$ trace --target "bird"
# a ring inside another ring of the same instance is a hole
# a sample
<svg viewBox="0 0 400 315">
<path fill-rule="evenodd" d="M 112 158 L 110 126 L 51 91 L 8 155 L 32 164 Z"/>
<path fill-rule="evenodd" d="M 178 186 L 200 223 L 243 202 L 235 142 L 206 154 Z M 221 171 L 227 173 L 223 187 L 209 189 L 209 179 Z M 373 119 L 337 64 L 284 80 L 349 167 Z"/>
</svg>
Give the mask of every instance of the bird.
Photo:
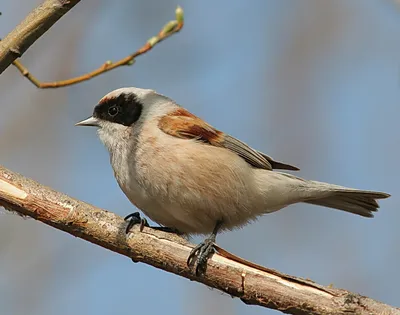
<svg viewBox="0 0 400 315">
<path fill-rule="evenodd" d="M 217 129 L 179 105 L 174 100 L 153 90 L 134 87 L 127 87 L 114 90 L 103 96 L 94 108 L 92 116 L 75 124 L 79 126 L 97 126 L 98 136 L 109 152 L 111 166 L 119 186 L 131 203 L 153 221 L 160 225 L 160 229 L 189 236 L 196 235 L 208 235 L 205 239 L 192 249 L 187 260 L 188 265 L 196 264 L 196 275 L 205 272 L 208 260 L 215 251 L 216 236 L 220 232 L 242 227 L 263 215 L 274 212 L 296 203 L 304 203 L 336 209 L 366 217 L 372 217 L 379 207 L 377 200 L 390 197 L 387 193 L 375 191 L 362 190 L 301 178 L 282 171 L 299 171 L 298 167 L 278 161 L 230 135 Z M 125 217 L 128 222 L 127 234 L 134 224 L 148 225 L 147 220 L 141 218 L 139 212 L 135 212 Z"/>
</svg>

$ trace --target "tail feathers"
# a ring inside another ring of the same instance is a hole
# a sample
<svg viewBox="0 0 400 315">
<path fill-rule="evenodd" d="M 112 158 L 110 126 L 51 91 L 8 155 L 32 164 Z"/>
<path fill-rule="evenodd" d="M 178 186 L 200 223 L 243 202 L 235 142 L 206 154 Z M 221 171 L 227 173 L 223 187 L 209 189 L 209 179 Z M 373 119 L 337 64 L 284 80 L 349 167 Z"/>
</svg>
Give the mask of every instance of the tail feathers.
<svg viewBox="0 0 400 315">
<path fill-rule="evenodd" d="M 386 193 L 370 191 L 366 191 L 351 189 L 344 188 L 335 190 L 337 191 L 332 191 L 332 195 L 317 199 L 310 200 L 304 201 L 307 203 L 336 209 L 349 212 L 362 216 L 367 217 L 374 217 L 373 212 L 376 212 L 378 210 L 379 206 L 376 199 L 381 199 L 388 198 L 390 195 Z"/>
</svg>

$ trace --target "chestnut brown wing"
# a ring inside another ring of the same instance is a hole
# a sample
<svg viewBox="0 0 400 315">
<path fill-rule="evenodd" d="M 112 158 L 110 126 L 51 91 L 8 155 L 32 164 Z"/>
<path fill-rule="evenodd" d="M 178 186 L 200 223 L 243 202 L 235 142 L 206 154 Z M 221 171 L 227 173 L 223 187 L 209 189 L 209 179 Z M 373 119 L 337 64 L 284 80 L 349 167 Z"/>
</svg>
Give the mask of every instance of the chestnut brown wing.
<svg viewBox="0 0 400 315">
<path fill-rule="evenodd" d="M 218 130 L 206 123 L 201 119 L 187 112 L 184 116 L 180 115 L 179 116 L 171 115 L 165 116 L 159 120 L 159 128 L 168 135 L 186 139 L 195 139 L 204 143 L 218 147 L 225 148 L 235 153 L 242 158 L 248 163 L 254 167 L 268 170 L 277 169 L 298 170 L 297 167 L 275 161 L 270 157 L 252 148 L 243 142 Z"/>
</svg>

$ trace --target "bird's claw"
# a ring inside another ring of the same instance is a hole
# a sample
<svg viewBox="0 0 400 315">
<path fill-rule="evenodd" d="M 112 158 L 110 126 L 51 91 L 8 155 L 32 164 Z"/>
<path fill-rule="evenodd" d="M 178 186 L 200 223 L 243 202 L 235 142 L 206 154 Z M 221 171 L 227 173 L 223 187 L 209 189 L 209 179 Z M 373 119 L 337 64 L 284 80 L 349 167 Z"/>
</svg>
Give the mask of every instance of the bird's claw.
<svg viewBox="0 0 400 315">
<path fill-rule="evenodd" d="M 190 266 L 194 258 L 197 257 L 195 265 L 196 265 L 195 271 L 197 277 L 200 273 L 204 273 L 206 270 L 208 259 L 214 254 L 215 250 L 215 238 L 207 238 L 202 242 L 192 249 L 187 260 L 187 265 Z"/>
<path fill-rule="evenodd" d="M 149 225 L 146 219 L 141 217 L 139 212 L 135 212 L 128 215 L 124 218 L 124 221 L 128 221 L 128 224 L 125 231 L 126 233 L 127 235 L 135 224 L 140 224 L 140 231 L 143 231 L 144 226 L 149 227 Z"/>
</svg>

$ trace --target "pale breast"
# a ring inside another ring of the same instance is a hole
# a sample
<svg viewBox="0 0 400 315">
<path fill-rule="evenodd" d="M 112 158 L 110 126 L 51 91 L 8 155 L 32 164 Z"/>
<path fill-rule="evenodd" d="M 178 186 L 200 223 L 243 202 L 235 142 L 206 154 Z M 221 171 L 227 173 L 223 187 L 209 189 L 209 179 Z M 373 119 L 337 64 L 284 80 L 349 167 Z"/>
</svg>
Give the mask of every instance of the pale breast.
<svg viewBox="0 0 400 315">
<path fill-rule="evenodd" d="M 154 137 L 142 137 L 134 151 L 135 157 L 135 165 L 131 168 L 132 172 L 120 180 L 124 190 L 134 204 L 153 220 L 165 226 L 174 227 L 183 232 L 192 233 L 210 233 L 219 219 L 225 222 L 225 228 L 230 228 L 241 225 L 254 218 L 252 207 L 257 207 L 258 192 L 254 185 L 252 168 L 243 160 L 235 154 L 225 149 L 210 146 L 193 140 L 180 139 L 154 131 L 143 134 L 154 134 Z"/>
</svg>

